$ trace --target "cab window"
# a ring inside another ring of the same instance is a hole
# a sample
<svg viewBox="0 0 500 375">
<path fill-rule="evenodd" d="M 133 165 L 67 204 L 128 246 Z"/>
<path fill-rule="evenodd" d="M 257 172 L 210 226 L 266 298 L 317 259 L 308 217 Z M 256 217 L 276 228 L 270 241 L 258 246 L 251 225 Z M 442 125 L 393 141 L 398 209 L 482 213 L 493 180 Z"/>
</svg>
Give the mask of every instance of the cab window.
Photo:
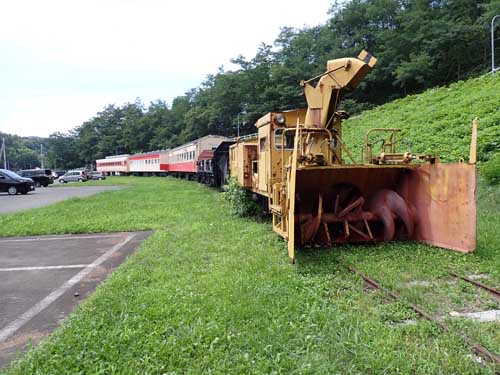
<svg viewBox="0 0 500 375">
<path fill-rule="evenodd" d="M 295 132 L 293 131 L 287 131 L 284 136 L 286 138 L 283 140 L 283 132 L 285 128 L 277 128 L 274 133 L 274 144 L 276 149 L 281 150 L 282 144 L 283 141 L 284 148 L 286 150 L 293 150 L 294 146 Z"/>
</svg>

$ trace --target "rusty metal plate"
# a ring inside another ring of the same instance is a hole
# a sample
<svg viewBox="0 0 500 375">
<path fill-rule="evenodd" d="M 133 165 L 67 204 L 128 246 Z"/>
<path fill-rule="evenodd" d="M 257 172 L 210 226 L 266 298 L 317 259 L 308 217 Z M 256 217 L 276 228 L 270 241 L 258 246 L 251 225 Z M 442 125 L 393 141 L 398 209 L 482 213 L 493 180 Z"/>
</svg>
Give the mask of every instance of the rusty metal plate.
<svg viewBox="0 0 500 375">
<path fill-rule="evenodd" d="M 473 252 L 476 247 L 476 169 L 475 165 L 462 163 L 444 164 L 426 164 L 412 170 L 408 173 L 400 191 L 401 195 L 408 201 L 413 204 L 416 216 L 416 226 L 414 236 L 415 240 L 437 246 L 462 252 Z"/>
</svg>

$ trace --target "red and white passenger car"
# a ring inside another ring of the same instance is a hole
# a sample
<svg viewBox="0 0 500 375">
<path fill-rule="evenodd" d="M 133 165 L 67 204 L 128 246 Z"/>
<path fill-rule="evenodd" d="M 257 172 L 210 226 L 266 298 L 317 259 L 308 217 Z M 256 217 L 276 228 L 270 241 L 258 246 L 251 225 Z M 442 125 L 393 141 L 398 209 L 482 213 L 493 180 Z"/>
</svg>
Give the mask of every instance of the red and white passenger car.
<svg viewBox="0 0 500 375">
<path fill-rule="evenodd" d="M 111 175 L 135 174 L 136 175 L 165 175 L 169 174 L 180 177 L 195 178 L 197 173 L 205 173 L 209 164 L 209 159 L 213 156 L 213 152 L 222 142 L 230 140 L 224 136 L 212 135 L 208 135 L 170 150 L 162 150 L 130 155 L 125 155 L 109 156 L 104 159 L 96 160 L 96 170 Z"/>
<path fill-rule="evenodd" d="M 194 141 L 175 148 L 169 151 L 168 164 L 167 171 L 175 175 L 191 178 L 197 173 L 197 163 L 200 156 L 204 151 L 212 151 L 219 146 L 221 142 L 229 140 L 225 136 L 208 135 Z"/>
<path fill-rule="evenodd" d="M 113 156 L 108 156 L 104 159 L 96 160 L 96 170 L 105 174 L 110 175 L 127 175 L 129 172 L 129 162 L 128 164 L 129 155 L 117 155 Z"/>
<path fill-rule="evenodd" d="M 133 174 L 156 174 L 158 175 L 166 172 L 168 164 L 168 158 L 169 150 L 160 150 L 151 152 L 131 155 L 129 158 L 129 172 Z"/>
</svg>

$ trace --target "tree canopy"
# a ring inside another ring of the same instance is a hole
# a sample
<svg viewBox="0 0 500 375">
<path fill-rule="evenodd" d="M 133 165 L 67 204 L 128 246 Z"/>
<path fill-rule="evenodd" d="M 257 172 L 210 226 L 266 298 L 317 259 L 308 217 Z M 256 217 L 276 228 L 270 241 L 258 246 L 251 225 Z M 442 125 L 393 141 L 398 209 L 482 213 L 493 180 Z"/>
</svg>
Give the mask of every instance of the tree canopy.
<svg viewBox="0 0 500 375">
<path fill-rule="evenodd" d="M 365 79 L 358 90 L 345 95 L 343 104 L 346 111 L 357 112 L 431 87 L 444 85 L 488 72 L 490 61 L 489 26 L 493 16 L 500 13 L 500 0 L 351 0 L 343 2 L 334 1 L 329 12 L 329 19 L 325 24 L 301 29 L 283 27 L 272 45 L 262 44 L 253 58 L 239 56 L 231 60 L 233 68 L 229 70 L 222 69 L 208 76 L 199 86 L 176 98 L 169 104 L 160 99 L 146 105 L 139 100 L 119 106 L 110 104 L 95 116 L 66 134 L 55 133 L 46 141 L 51 162 L 65 167 L 88 164 L 107 155 L 139 152 L 172 147 L 208 134 L 235 136 L 239 125 L 241 135 L 255 132 L 254 123 L 259 117 L 272 110 L 283 110 L 306 106 L 299 82 L 323 72 L 329 59 L 356 55 L 364 48 L 378 58 L 377 66 Z M 496 53 L 500 57 L 500 42 Z M 500 37 L 499 26 L 495 36 Z"/>
</svg>

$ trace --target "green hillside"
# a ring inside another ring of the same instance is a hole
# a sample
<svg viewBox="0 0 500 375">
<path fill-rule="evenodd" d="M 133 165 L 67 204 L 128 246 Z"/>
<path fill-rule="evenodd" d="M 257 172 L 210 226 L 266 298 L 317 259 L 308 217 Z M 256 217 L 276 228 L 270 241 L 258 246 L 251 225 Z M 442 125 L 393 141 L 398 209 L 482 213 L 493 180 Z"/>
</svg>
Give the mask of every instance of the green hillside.
<svg viewBox="0 0 500 375">
<path fill-rule="evenodd" d="M 489 160 L 495 153 L 500 153 L 500 74 L 495 74 L 458 82 L 447 87 L 431 89 L 420 94 L 406 97 L 364 112 L 360 115 L 347 120 L 344 124 L 344 140 L 351 150 L 357 161 L 361 161 L 361 150 L 365 134 L 370 129 L 379 127 L 384 128 L 396 127 L 401 129 L 398 151 L 411 151 L 415 153 L 431 153 L 439 155 L 443 161 L 456 161 L 460 158 L 468 159 L 471 129 L 471 124 L 474 117 L 478 116 L 478 160 L 483 161 Z"/>
</svg>

